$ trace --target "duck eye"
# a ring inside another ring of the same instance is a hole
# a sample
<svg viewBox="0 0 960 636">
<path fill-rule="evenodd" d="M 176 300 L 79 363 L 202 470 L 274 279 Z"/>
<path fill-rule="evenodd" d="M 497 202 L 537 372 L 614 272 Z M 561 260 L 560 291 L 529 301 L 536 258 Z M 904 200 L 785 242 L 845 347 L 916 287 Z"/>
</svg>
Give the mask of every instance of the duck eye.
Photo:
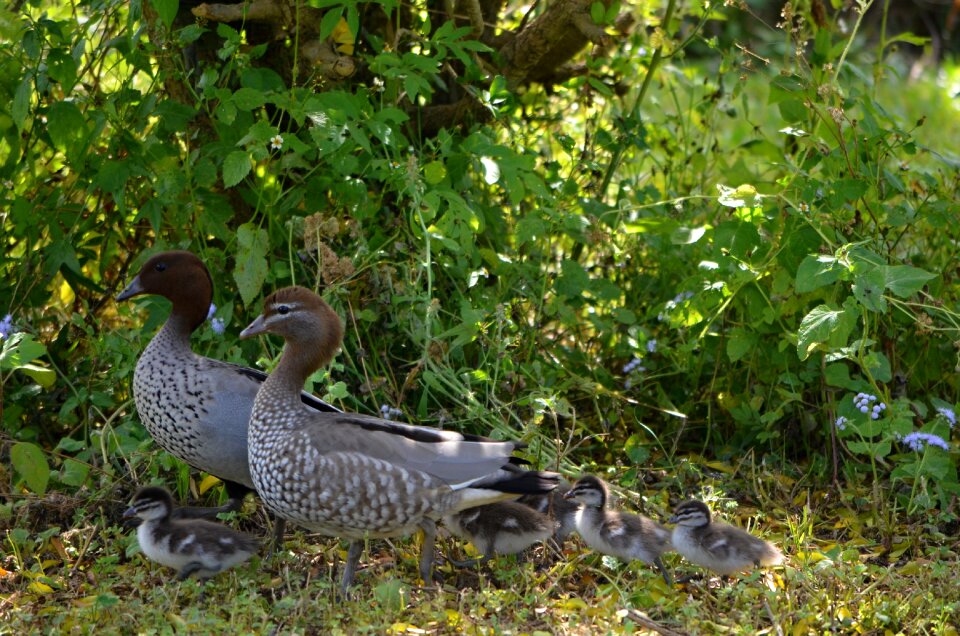
<svg viewBox="0 0 960 636">
<path fill-rule="evenodd" d="M 287 305 L 279 305 L 277 308 L 277 313 L 284 315 L 288 314 L 291 310 L 291 308 Z"/>
<path fill-rule="evenodd" d="M 167 267 L 166 263 L 160 262 L 155 265 L 154 269 L 158 272 L 162 272 L 166 270 L 168 268 Z"/>
</svg>

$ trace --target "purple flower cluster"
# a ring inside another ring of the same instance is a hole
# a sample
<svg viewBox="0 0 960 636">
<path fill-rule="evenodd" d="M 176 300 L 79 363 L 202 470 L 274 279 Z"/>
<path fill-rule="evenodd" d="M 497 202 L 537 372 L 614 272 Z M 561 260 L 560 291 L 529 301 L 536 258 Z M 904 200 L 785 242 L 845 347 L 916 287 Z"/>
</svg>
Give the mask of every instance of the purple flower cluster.
<svg viewBox="0 0 960 636">
<path fill-rule="evenodd" d="M 214 317 L 217 307 L 212 302 L 208 310 L 207 319 L 211 321 L 211 329 L 218 335 L 222 335 L 225 331 L 225 322 L 222 318 Z"/>
<path fill-rule="evenodd" d="M 652 354 L 656 352 L 657 344 L 657 339 L 651 339 L 646 342 L 646 348 L 647 352 Z"/>
<path fill-rule="evenodd" d="M 636 370 L 641 371 L 646 371 L 646 368 L 642 366 L 642 357 L 635 357 L 623 366 L 623 374 L 628 374 Z"/>
<path fill-rule="evenodd" d="M 676 308 L 678 304 L 693 297 L 694 293 L 690 291 L 685 291 L 679 293 L 671 300 L 665 304 L 665 312 L 660 312 L 658 315 L 658 320 L 663 322 L 669 312 Z"/>
<path fill-rule="evenodd" d="M 927 446 L 936 446 L 949 451 L 948 443 L 941 437 L 935 434 L 920 432 L 913 432 L 902 438 L 902 442 L 908 446 L 912 450 L 918 452 L 922 451 Z"/>
<path fill-rule="evenodd" d="M 12 322 L 12 314 L 6 314 L 0 323 L 0 340 L 8 338 L 16 331 Z"/>
<path fill-rule="evenodd" d="M 840 415 L 836 420 L 834 424 L 837 430 L 842 431 L 846 430 L 846 424 L 848 423 L 848 419 L 844 416 Z"/>
<path fill-rule="evenodd" d="M 956 417 L 954 410 L 946 407 L 939 407 L 935 410 L 941 415 L 948 421 L 951 429 L 955 426 L 957 422 Z"/>
<path fill-rule="evenodd" d="M 877 396 L 860 392 L 854 398 L 854 403 L 860 412 L 865 414 L 869 413 L 871 418 L 875 420 L 879 419 L 881 413 L 886 410 L 887 406 L 884 402 L 877 402 Z"/>
</svg>

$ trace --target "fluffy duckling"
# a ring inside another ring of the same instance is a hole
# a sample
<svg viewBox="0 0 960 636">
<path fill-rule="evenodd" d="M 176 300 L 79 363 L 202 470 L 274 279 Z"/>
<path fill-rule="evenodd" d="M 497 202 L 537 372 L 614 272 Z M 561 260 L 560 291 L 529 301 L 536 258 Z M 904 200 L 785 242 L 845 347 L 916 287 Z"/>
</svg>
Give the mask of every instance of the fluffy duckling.
<svg viewBox="0 0 960 636">
<path fill-rule="evenodd" d="M 177 571 L 177 580 L 183 580 L 194 574 L 202 580 L 246 561 L 257 551 L 258 543 L 254 538 L 235 531 L 223 525 L 200 519 L 173 519 L 174 503 L 169 491 L 158 487 L 146 487 L 136 493 L 129 508 L 124 512 L 124 517 L 138 517 L 141 521 L 137 531 L 137 539 L 143 553 L 150 559 Z"/>
<path fill-rule="evenodd" d="M 707 505 L 697 500 L 689 500 L 678 505 L 668 523 L 676 524 L 672 534 L 672 542 L 675 550 L 688 560 L 724 576 L 762 565 L 779 565 L 783 560 L 783 554 L 771 543 L 756 537 L 741 529 L 722 522 L 711 521 L 711 514 Z"/>
<path fill-rule="evenodd" d="M 538 512 L 548 515 L 555 522 L 556 527 L 553 538 L 558 548 L 570 534 L 576 531 L 575 522 L 575 515 L 581 505 L 574 500 L 565 498 L 566 493 L 570 491 L 572 485 L 562 478 L 556 489 L 545 495 L 525 495 L 517 499 L 517 503 L 523 504 L 532 508 Z"/>
<path fill-rule="evenodd" d="M 588 546 L 598 552 L 614 556 L 624 560 L 637 560 L 657 566 L 668 585 L 672 585 L 672 579 L 660 556 L 671 549 L 670 530 L 645 516 L 606 509 L 606 505 L 609 498 L 609 491 L 606 483 L 597 477 L 588 475 L 579 479 L 565 497 L 581 504 L 581 508 L 574 514 L 574 521 L 577 532 Z"/>
<path fill-rule="evenodd" d="M 463 561 L 450 561 L 454 565 L 460 567 L 486 562 L 495 554 L 507 555 L 520 553 L 534 544 L 552 536 L 557 526 L 556 522 L 549 516 L 526 505 L 511 501 L 505 501 L 471 508 L 444 517 L 444 524 L 456 535 L 471 542 L 482 557 L 478 559 Z"/>
</svg>

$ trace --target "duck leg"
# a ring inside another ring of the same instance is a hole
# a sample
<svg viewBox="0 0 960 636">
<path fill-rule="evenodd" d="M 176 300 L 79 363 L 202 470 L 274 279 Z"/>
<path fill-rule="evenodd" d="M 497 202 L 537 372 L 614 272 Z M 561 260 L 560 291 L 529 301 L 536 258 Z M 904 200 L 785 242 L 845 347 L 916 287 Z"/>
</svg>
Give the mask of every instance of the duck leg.
<svg viewBox="0 0 960 636">
<path fill-rule="evenodd" d="M 203 567 L 202 563 L 198 561 L 192 561 L 187 564 L 181 569 L 176 577 L 178 581 L 183 581 Z"/>
<path fill-rule="evenodd" d="M 662 560 L 659 556 L 655 558 L 654 563 L 660 571 L 667 585 L 672 587 L 673 583 L 672 575 L 671 575 L 669 570 L 665 566 L 662 561 Z"/>
<path fill-rule="evenodd" d="M 350 540 L 346 562 L 341 582 L 340 591 L 343 598 L 347 598 L 347 594 L 348 588 L 352 586 L 355 575 L 363 548 L 363 540 L 358 539 Z"/>
<path fill-rule="evenodd" d="M 424 536 L 421 548 L 421 556 L 419 566 L 419 573 L 425 585 L 430 585 L 433 581 L 432 577 L 436 532 L 436 525 L 434 521 L 429 519 L 423 519 L 419 526 L 424 531 Z"/>
</svg>

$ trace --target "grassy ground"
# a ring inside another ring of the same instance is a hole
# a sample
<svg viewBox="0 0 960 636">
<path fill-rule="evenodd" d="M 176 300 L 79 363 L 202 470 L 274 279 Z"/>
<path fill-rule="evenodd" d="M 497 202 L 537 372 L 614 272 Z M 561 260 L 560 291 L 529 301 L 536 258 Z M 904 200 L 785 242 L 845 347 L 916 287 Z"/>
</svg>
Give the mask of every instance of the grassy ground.
<svg viewBox="0 0 960 636">
<path fill-rule="evenodd" d="M 680 492 L 705 494 L 719 514 L 779 544 L 789 556 L 786 566 L 744 576 L 729 584 L 710 576 L 668 588 L 656 572 L 638 563 L 627 565 L 585 550 L 574 536 L 558 559 L 543 547 L 524 563 L 503 556 L 479 571 L 440 566 L 443 583 L 423 588 L 416 582 L 417 540 L 369 543 L 353 600 L 340 602 L 333 596 L 346 547 L 327 538 L 289 534 L 282 553 L 252 561 L 201 586 L 194 581 L 175 583 L 170 571 L 147 561 L 138 552 L 133 534 L 119 526 L 120 498 L 95 503 L 56 495 L 20 505 L 17 527 L 48 527 L 44 532 L 8 530 L 0 579 L 0 633 L 291 633 L 322 634 L 386 633 L 627 634 L 658 627 L 663 633 L 808 634 L 830 633 L 957 634 L 960 597 L 954 578 L 960 569 L 960 547 L 955 516 L 915 520 L 887 507 L 884 491 L 810 490 L 801 477 L 777 476 L 758 470 L 734 472 L 733 467 L 711 462 L 710 473 L 680 469 L 672 476 L 650 475 L 644 493 L 621 490 L 622 502 L 642 502 L 646 513 L 663 519 Z M 233 525 L 268 536 L 267 522 L 252 500 Z M 678 578 L 701 572 L 673 554 L 668 560 Z M 440 541 L 440 550 L 461 554 L 465 547 L 450 539 Z"/>
</svg>

